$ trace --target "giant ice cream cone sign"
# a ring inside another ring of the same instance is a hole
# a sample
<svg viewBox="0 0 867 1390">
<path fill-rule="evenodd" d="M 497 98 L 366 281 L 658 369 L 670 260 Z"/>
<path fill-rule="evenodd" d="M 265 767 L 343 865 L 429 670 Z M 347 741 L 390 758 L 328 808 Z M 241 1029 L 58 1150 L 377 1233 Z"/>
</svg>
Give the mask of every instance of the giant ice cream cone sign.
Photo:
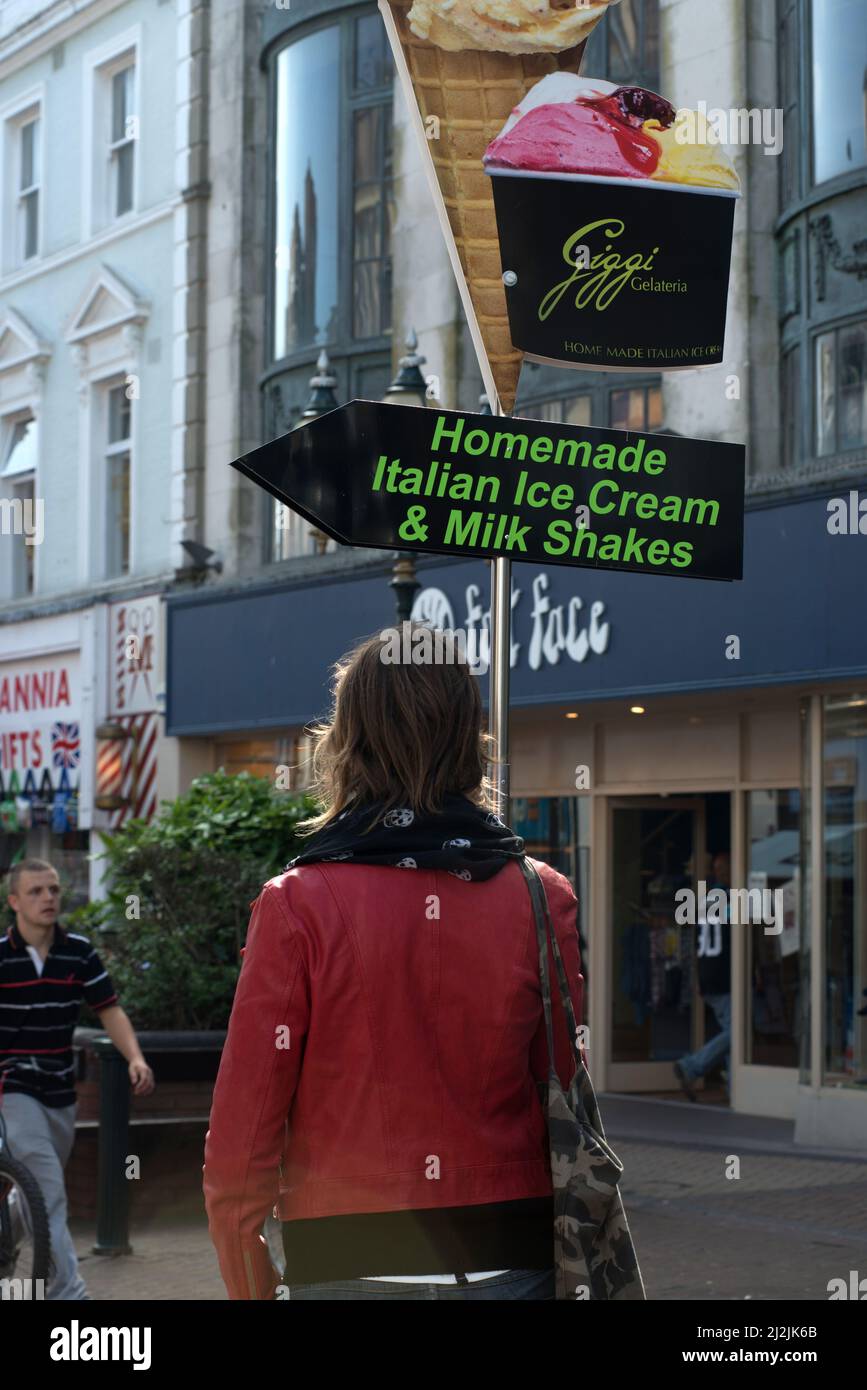
<svg viewBox="0 0 867 1390">
<path fill-rule="evenodd" d="M 704 115 L 679 110 L 656 92 L 578 76 L 586 38 L 606 12 L 608 4 L 561 0 L 379 0 L 421 148 L 487 388 L 496 392 L 502 412 L 512 412 L 522 358 L 563 366 L 616 370 L 667 370 L 712 365 L 723 360 L 737 174 Z"/>
<path fill-rule="evenodd" d="M 489 394 L 494 390 L 505 414 L 513 408 L 523 354 L 512 342 L 492 184 L 482 164 L 486 151 L 514 110 L 541 79 L 556 72 L 578 73 L 587 36 L 607 11 L 609 0 L 588 4 L 550 0 L 379 0 L 398 70 L 408 100 L 480 363 Z"/>
</svg>

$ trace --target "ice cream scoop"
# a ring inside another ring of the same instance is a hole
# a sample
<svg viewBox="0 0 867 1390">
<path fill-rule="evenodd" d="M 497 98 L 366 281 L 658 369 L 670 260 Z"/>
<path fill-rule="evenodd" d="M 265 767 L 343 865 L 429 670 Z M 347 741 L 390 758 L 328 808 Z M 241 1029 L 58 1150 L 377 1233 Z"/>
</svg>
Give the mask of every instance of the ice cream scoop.
<svg viewBox="0 0 867 1390">
<path fill-rule="evenodd" d="M 585 79 L 559 73 L 538 83 L 525 107 L 519 106 L 485 154 L 485 167 L 541 172 L 580 173 L 611 177 L 652 178 L 659 162 L 660 147 L 653 135 L 644 132 L 642 116 L 628 109 L 622 98 L 623 89 L 606 83 L 607 90 Z"/>
<path fill-rule="evenodd" d="M 659 162 L 654 177 L 667 182 L 739 190 L 740 182 L 731 160 L 721 147 L 714 130 L 702 112 L 688 110 L 677 113 L 675 121 L 666 127 L 652 119 L 645 123 L 645 129 L 660 146 Z"/>
<path fill-rule="evenodd" d="M 740 184 L 732 162 L 716 141 L 709 124 L 698 119 L 700 113 L 678 112 L 665 98 L 640 87 L 616 86 L 567 74 L 555 74 L 541 80 L 512 113 L 497 137 L 489 146 L 484 157 L 485 169 L 578 174 L 593 176 L 644 179 L 737 190 Z"/>
<path fill-rule="evenodd" d="M 566 71 L 559 71 L 537 81 L 512 111 L 499 133 L 499 138 L 505 135 L 532 110 L 540 106 L 572 103 L 579 99 L 590 100 L 610 94 L 617 90 L 616 84 L 600 79 L 587 79 Z"/>
<path fill-rule="evenodd" d="M 595 3 L 578 3 L 574 0 L 414 0 L 409 16 L 410 27 L 417 37 L 428 40 L 440 48 L 452 51 L 470 49 L 520 54 L 564 51 L 581 43 L 604 15 L 609 4 L 618 0 L 599 0 Z"/>
</svg>

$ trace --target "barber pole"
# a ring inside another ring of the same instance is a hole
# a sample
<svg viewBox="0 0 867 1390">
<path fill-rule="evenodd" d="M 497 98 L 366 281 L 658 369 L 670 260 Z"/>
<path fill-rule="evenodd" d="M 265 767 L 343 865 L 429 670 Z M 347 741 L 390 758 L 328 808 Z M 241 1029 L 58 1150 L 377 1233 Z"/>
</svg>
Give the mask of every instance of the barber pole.
<svg viewBox="0 0 867 1390">
<path fill-rule="evenodd" d="M 136 818 L 151 819 L 156 809 L 156 791 L 158 715 L 154 713 L 122 716 L 116 721 L 131 732 L 132 736 L 116 747 L 120 762 L 119 791 L 126 803 L 112 814 L 111 829 L 116 831 L 126 820 Z"/>
<path fill-rule="evenodd" d="M 122 794 L 123 764 L 123 747 L 118 741 L 104 741 L 98 745 L 97 770 L 97 794 L 99 798 L 117 797 Z"/>
</svg>

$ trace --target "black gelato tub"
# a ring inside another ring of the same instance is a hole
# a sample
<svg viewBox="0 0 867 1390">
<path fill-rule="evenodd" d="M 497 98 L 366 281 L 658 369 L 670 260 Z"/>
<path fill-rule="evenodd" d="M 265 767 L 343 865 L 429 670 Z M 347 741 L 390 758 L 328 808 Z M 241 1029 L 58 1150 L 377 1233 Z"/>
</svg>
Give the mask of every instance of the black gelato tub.
<svg viewBox="0 0 867 1390">
<path fill-rule="evenodd" d="M 491 169 L 512 343 L 533 361 L 578 367 L 633 370 L 683 369 L 722 363 L 735 206 L 738 192 L 654 181 Z"/>
</svg>

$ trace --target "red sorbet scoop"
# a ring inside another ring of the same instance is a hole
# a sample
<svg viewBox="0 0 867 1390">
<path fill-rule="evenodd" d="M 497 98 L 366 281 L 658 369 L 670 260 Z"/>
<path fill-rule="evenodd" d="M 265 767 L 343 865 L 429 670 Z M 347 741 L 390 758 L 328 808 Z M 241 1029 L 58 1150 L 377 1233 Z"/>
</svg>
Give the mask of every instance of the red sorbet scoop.
<svg viewBox="0 0 867 1390">
<path fill-rule="evenodd" d="M 650 178 L 657 167 L 661 153 L 659 144 L 641 128 L 642 117 L 624 110 L 619 90 L 596 100 L 542 105 L 532 109 L 506 134 L 496 138 L 486 151 L 485 162 L 495 167 L 545 172 L 565 172 L 615 177 Z"/>
</svg>

